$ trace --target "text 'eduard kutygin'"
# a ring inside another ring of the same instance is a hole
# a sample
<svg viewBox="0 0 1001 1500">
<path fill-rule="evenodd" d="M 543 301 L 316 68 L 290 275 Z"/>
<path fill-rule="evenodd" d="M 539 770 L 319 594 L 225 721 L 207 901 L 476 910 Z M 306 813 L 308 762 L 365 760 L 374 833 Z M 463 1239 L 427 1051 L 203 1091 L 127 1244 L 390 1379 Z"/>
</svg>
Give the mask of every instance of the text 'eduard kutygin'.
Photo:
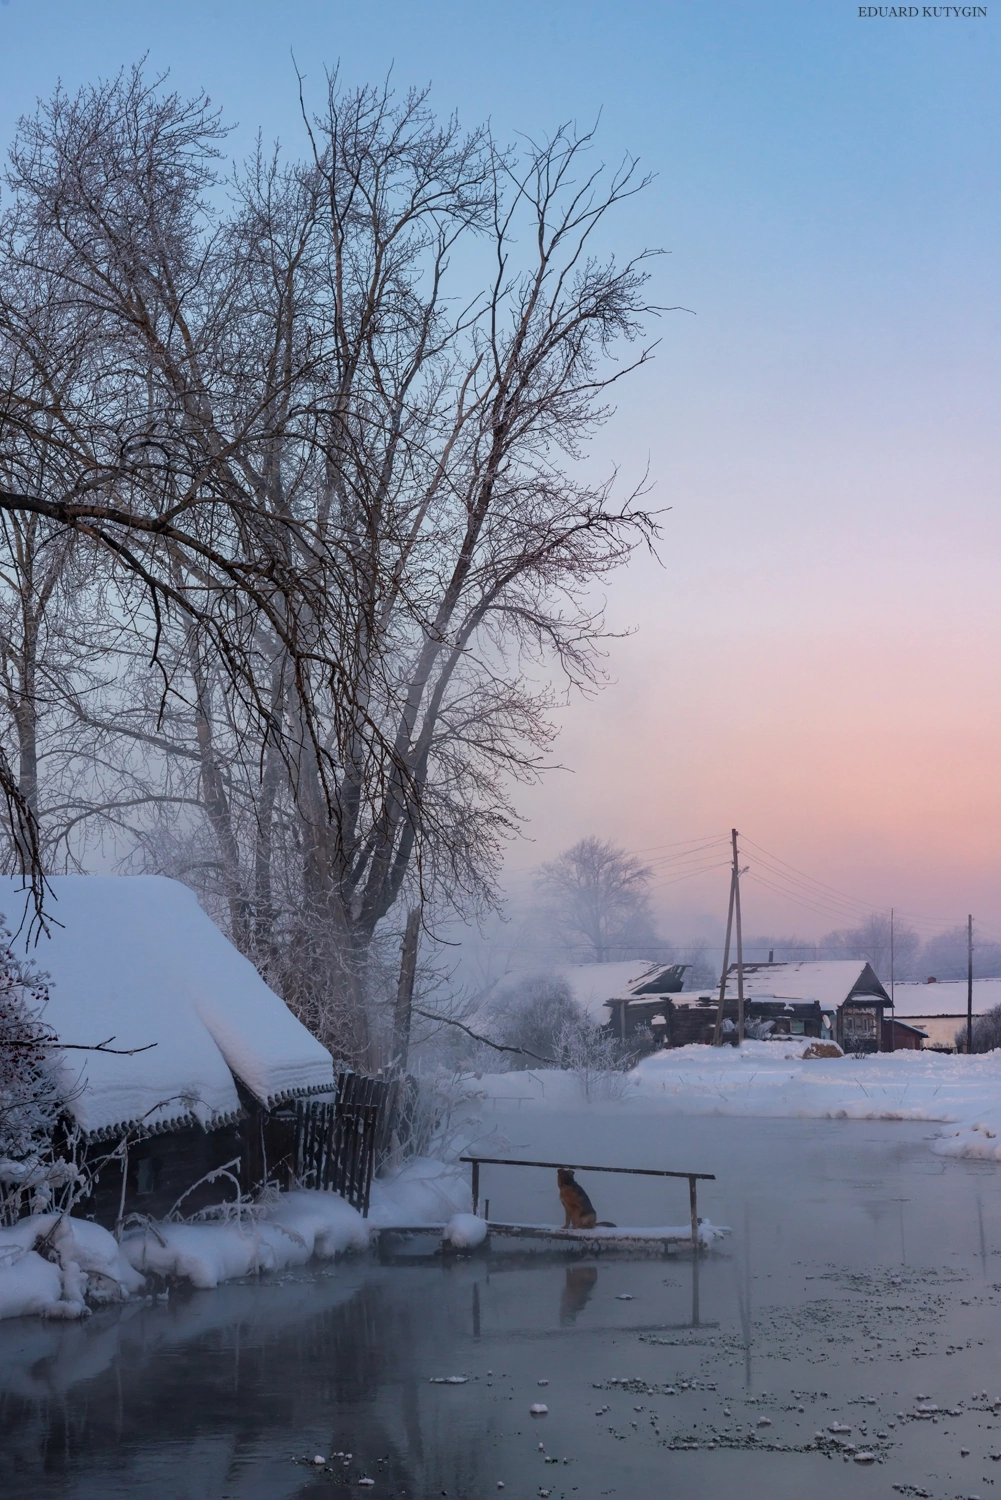
<svg viewBox="0 0 1001 1500">
<path fill-rule="evenodd" d="M 880 18 L 885 17 L 914 18 L 918 17 L 933 18 L 987 18 L 987 6 L 860 6 L 858 12 L 860 18 Z"/>
</svg>

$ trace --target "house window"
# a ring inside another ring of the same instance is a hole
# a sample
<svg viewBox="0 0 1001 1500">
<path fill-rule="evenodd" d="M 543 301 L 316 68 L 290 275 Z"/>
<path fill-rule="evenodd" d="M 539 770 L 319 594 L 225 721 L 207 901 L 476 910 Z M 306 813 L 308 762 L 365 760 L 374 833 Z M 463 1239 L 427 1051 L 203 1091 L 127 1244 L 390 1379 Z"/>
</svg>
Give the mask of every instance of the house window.
<svg viewBox="0 0 1001 1500">
<path fill-rule="evenodd" d="M 790 1024 L 791 1035 L 803 1035 L 805 1032 L 805 1022 L 802 1020 L 793 1019 Z"/>
<path fill-rule="evenodd" d="M 874 1039 L 876 1034 L 876 1016 L 874 1011 L 847 1010 L 844 1016 L 844 1028 L 846 1036 L 870 1040 Z"/>
<path fill-rule="evenodd" d="M 157 1189 L 159 1176 L 159 1160 L 151 1156 L 138 1160 L 137 1165 L 137 1195 L 141 1196 L 154 1193 Z"/>
</svg>

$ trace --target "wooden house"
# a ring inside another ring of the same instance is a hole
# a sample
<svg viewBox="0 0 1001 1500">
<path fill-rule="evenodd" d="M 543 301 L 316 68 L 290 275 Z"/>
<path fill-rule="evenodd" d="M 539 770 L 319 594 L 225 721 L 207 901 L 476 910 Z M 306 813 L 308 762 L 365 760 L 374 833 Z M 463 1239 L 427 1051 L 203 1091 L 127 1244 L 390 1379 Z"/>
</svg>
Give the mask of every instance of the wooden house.
<svg viewBox="0 0 1001 1500">
<path fill-rule="evenodd" d="M 744 964 L 745 1017 L 773 1020 L 775 1034 L 831 1035 L 846 1052 L 892 1051 L 898 1035 L 901 1044 L 911 1048 L 922 1043 L 916 1028 L 903 1025 L 897 1030 L 891 1029 L 890 997 L 872 967 L 865 960 L 832 960 L 822 961 L 753 962 Z M 727 974 L 725 1014 L 730 1019 L 737 1013 L 737 965 L 731 964 Z"/>
<path fill-rule="evenodd" d="M 58 1054 L 67 1101 L 65 1127 L 97 1181 L 75 1212 L 113 1225 L 123 1210 L 162 1216 L 183 1196 L 185 1213 L 268 1179 L 286 1185 L 296 1166 L 303 1170 L 303 1127 L 312 1140 L 322 1118 L 327 1140 L 316 1147 L 326 1163 L 338 1128 L 344 1137 L 345 1107 L 337 1118 L 338 1100 L 347 1101 L 368 1133 L 363 1151 L 351 1145 L 352 1158 L 371 1169 L 373 1092 L 339 1088 L 331 1055 L 306 1029 L 201 908 L 193 892 L 178 882 L 160 877 L 65 876 L 50 879 L 49 931 L 27 950 L 49 978 L 50 997 L 42 1017 L 67 1049 Z M 0 910 L 24 947 L 26 895 L 19 879 L 0 879 Z M 304 1118 L 301 1102 L 315 1099 L 320 1107 Z M 204 1183 L 206 1175 L 223 1168 L 231 1177 Z M 315 1185 L 335 1186 L 324 1166 Z M 83 1050 L 102 1043 L 115 1051 Z"/>
</svg>

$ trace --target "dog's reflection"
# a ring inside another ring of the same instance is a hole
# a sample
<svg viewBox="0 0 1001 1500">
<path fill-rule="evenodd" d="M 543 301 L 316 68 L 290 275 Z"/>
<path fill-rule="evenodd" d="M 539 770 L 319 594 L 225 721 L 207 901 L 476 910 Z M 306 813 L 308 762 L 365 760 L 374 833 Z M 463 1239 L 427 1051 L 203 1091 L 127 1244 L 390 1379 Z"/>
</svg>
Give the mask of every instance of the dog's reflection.
<svg viewBox="0 0 1001 1500">
<path fill-rule="evenodd" d="M 592 1266 L 572 1266 L 565 1269 L 565 1284 L 561 1295 L 560 1308 L 560 1322 L 562 1326 L 572 1325 L 591 1297 L 598 1278 L 598 1269 Z"/>
</svg>

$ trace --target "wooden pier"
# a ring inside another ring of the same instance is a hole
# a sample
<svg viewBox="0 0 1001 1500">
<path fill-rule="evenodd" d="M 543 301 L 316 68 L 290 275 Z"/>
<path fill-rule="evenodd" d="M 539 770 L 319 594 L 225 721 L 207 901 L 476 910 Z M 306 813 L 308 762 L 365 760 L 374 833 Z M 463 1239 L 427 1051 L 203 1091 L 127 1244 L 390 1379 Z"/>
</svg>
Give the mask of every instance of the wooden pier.
<svg viewBox="0 0 1001 1500">
<path fill-rule="evenodd" d="M 610 1251 L 659 1250 L 666 1255 L 673 1248 L 698 1244 L 701 1249 L 705 1242 L 693 1240 L 690 1226 L 597 1227 L 593 1229 L 566 1229 L 559 1226 L 486 1221 L 486 1239 L 476 1249 L 485 1250 L 492 1239 L 548 1242 L 553 1245 L 565 1245 L 597 1254 Z M 445 1223 L 371 1226 L 377 1237 L 431 1235 L 441 1240 L 440 1248 L 447 1252 L 454 1249 L 444 1238 L 447 1227 Z M 723 1231 L 720 1226 L 712 1226 L 714 1238 Z"/>
<path fill-rule="evenodd" d="M 459 1160 L 472 1166 L 472 1192 L 473 1214 L 477 1213 L 479 1202 L 480 1166 L 486 1165 L 594 1172 L 687 1179 L 689 1187 L 690 1228 L 682 1231 L 649 1230 L 648 1237 L 664 1243 L 666 1237 L 672 1242 L 690 1240 L 694 1253 L 698 1253 L 700 1242 L 699 1238 L 697 1202 L 697 1183 L 701 1180 L 715 1180 L 715 1174 L 674 1170 L 576 1164 L 565 1162 L 545 1162 L 465 1156 Z M 588 1236 L 590 1241 L 598 1234 L 624 1235 L 624 1231 L 601 1229 L 584 1230 L 556 1229 L 545 1230 L 545 1237 L 560 1236 Z M 509 1226 L 520 1232 L 531 1231 L 542 1226 Z M 632 1236 L 643 1234 L 642 1230 L 630 1230 L 628 1237 L 632 1243 Z"/>
<path fill-rule="evenodd" d="M 666 1255 L 675 1247 L 689 1245 L 696 1256 L 706 1245 L 726 1231 L 720 1226 L 707 1226 L 706 1236 L 702 1236 L 697 1208 L 697 1183 L 703 1180 L 715 1180 L 715 1174 L 659 1169 L 588 1165 L 467 1156 L 459 1159 L 472 1167 L 472 1212 L 478 1214 L 480 1199 L 480 1168 L 485 1165 L 620 1174 L 685 1179 L 689 1184 L 690 1223 L 679 1226 L 597 1226 L 588 1229 L 489 1220 L 489 1200 L 485 1200 L 485 1237 L 476 1248 L 485 1249 L 494 1237 L 502 1239 L 543 1241 L 554 1247 L 562 1245 L 596 1254 L 606 1251 L 659 1250 Z M 441 1240 L 440 1252 L 449 1253 L 457 1249 L 446 1240 L 447 1224 L 402 1224 L 372 1227 L 382 1243 L 382 1237 L 436 1235 Z"/>
</svg>

